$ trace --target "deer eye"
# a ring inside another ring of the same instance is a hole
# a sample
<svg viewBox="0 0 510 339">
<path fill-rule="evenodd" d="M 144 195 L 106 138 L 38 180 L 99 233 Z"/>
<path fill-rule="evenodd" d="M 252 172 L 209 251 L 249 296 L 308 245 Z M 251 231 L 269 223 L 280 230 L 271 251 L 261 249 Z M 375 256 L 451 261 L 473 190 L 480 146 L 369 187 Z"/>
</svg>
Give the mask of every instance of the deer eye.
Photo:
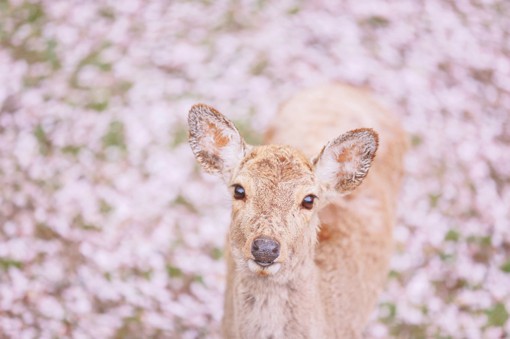
<svg viewBox="0 0 510 339">
<path fill-rule="evenodd" d="M 309 210 L 313 208 L 314 201 L 316 197 L 317 196 L 311 195 L 307 195 L 303 200 L 301 204 L 302 207 Z"/>
<path fill-rule="evenodd" d="M 237 200 L 241 200 L 245 198 L 245 190 L 242 186 L 238 185 L 235 185 L 234 188 L 234 198 Z"/>
</svg>

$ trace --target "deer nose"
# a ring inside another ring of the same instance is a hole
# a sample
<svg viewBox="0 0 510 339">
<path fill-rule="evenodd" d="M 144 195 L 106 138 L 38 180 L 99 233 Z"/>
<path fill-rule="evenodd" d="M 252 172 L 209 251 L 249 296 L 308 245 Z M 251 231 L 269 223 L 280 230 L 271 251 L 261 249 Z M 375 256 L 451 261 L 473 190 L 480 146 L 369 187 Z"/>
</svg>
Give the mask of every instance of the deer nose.
<svg viewBox="0 0 510 339">
<path fill-rule="evenodd" d="M 267 266 L 273 263 L 274 260 L 279 256 L 280 248 L 280 244 L 276 241 L 268 237 L 258 237 L 253 241 L 252 245 L 251 252 L 255 259 L 258 264 L 262 266 Z"/>
</svg>

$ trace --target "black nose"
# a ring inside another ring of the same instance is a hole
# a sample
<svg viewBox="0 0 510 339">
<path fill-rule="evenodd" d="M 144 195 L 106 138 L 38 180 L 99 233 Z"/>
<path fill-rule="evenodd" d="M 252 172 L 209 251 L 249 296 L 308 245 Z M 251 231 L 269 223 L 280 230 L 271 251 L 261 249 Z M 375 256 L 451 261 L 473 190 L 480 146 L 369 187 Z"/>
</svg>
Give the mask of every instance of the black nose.
<svg viewBox="0 0 510 339">
<path fill-rule="evenodd" d="M 251 252 L 254 257 L 256 262 L 262 265 L 262 266 L 272 264 L 275 259 L 279 256 L 280 244 L 276 241 L 270 238 L 266 237 L 259 237 L 254 240 L 252 244 Z"/>
</svg>

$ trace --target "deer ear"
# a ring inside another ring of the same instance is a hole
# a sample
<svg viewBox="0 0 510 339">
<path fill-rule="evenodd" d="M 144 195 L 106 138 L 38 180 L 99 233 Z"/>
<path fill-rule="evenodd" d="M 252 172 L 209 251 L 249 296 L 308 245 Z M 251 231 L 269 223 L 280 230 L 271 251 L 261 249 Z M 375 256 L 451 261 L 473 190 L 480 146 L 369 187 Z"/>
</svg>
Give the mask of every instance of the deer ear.
<svg viewBox="0 0 510 339">
<path fill-rule="evenodd" d="M 333 189 L 341 193 L 349 193 L 359 186 L 367 174 L 374 158 L 378 145 L 378 136 L 376 132 L 371 129 L 362 128 L 350 131 L 340 136 L 327 144 L 313 161 L 316 175 L 321 183 L 325 185 L 327 189 Z"/>
<path fill-rule="evenodd" d="M 212 107 L 202 104 L 197 104 L 191 107 L 188 117 L 189 131 L 189 142 L 192 150 L 198 161 L 208 173 L 219 173 L 224 176 L 228 175 L 243 158 L 246 150 L 246 145 L 233 123 Z"/>
</svg>

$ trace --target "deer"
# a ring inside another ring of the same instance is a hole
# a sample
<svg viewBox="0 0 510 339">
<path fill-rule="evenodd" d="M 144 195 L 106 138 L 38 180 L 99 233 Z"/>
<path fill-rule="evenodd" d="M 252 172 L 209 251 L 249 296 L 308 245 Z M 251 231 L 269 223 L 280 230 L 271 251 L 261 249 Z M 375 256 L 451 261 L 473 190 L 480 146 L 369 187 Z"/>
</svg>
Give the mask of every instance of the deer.
<svg viewBox="0 0 510 339">
<path fill-rule="evenodd" d="M 396 218 L 397 200 L 403 175 L 403 159 L 407 146 L 407 137 L 397 117 L 377 102 L 367 90 L 340 83 L 335 83 L 300 91 L 281 105 L 265 136 L 265 145 L 252 146 L 246 143 L 232 122 L 214 108 L 204 104 L 193 105 L 188 114 L 190 146 L 197 160 L 206 172 L 218 175 L 228 186 L 232 196 L 231 223 L 228 230 L 225 252 L 227 267 L 222 334 L 226 338 L 361 338 L 386 281 L 392 249 L 392 234 Z"/>
</svg>

